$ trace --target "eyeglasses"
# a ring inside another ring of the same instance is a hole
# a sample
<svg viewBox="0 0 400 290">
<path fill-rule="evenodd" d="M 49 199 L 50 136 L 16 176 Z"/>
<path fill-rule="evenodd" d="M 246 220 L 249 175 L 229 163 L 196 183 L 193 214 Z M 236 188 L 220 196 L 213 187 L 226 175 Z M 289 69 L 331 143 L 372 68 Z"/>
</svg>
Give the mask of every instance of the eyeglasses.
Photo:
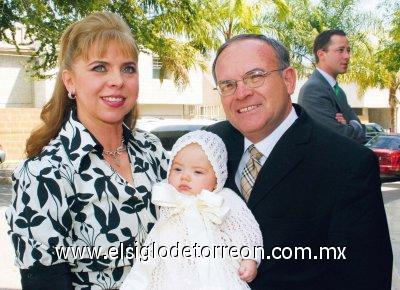
<svg viewBox="0 0 400 290">
<path fill-rule="evenodd" d="M 251 71 L 247 73 L 243 76 L 241 80 L 225 80 L 217 83 L 217 87 L 213 89 L 218 91 L 220 95 L 224 97 L 229 96 L 235 93 L 237 86 L 238 82 L 243 81 L 244 85 L 248 88 L 256 88 L 262 86 L 266 77 L 267 77 L 272 73 L 278 71 L 284 70 L 286 68 L 281 68 L 265 72 L 261 70 L 257 70 Z"/>
</svg>

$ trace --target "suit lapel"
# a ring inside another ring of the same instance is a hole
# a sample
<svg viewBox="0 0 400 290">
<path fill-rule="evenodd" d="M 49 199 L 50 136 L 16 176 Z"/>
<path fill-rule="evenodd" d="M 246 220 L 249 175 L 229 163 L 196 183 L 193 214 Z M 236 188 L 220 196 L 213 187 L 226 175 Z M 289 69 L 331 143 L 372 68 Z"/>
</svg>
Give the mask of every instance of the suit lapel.
<svg viewBox="0 0 400 290">
<path fill-rule="evenodd" d="M 346 110 L 341 98 L 335 95 L 336 94 L 333 88 L 332 87 L 322 74 L 316 69 L 313 74 L 312 77 L 314 77 L 318 79 L 324 87 L 324 89 L 329 91 L 332 98 L 335 102 L 340 112 L 345 112 Z M 342 96 L 341 97 L 343 97 L 343 93 L 341 89 L 340 90 L 340 94 L 342 94 Z"/>
<path fill-rule="evenodd" d="M 228 160 L 227 167 L 229 174 L 226 183 L 226 187 L 230 188 L 236 192 L 241 196 L 240 191 L 235 182 L 235 175 L 244 151 L 244 137 L 239 131 L 229 124 L 231 130 L 230 131 L 226 138 L 226 144 L 228 155 Z"/>
<path fill-rule="evenodd" d="M 312 128 L 312 124 L 308 117 L 300 107 L 296 105 L 294 105 L 296 112 L 299 117 L 295 122 L 284 134 L 275 146 L 273 150 L 263 166 L 257 178 L 248 202 L 248 207 L 253 208 L 270 193 L 273 188 L 283 179 L 303 160 L 307 147 L 306 145 L 310 139 Z"/>
</svg>

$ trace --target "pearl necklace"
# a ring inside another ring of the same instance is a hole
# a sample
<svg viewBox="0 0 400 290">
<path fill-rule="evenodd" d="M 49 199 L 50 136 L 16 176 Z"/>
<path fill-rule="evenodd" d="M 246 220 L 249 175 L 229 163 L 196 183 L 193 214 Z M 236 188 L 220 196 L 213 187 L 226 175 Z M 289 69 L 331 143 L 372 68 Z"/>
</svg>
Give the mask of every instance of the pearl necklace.
<svg viewBox="0 0 400 290">
<path fill-rule="evenodd" d="M 114 163 L 118 166 L 120 166 L 121 162 L 120 160 L 120 156 L 122 152 L 126 151 L 126 147 L 124 143 L 124 138 L 122 138 L 121 143 L 121 145 L 114 150 L 103 150 L 102 154 L 104 158 L 106 156 L 111 156 Z"/>
</svg>

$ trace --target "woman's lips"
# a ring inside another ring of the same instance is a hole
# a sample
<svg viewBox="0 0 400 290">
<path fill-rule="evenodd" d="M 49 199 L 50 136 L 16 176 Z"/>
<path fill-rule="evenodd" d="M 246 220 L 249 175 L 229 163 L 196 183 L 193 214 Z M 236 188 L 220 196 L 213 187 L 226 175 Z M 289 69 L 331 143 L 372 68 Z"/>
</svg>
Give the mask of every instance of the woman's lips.
<svg viewBox="0 0 400 290">
<path fill-rule="evenodd" d="M 124 103 L 125 102 L 125 98 L 121 96 L 110 96 L 106 97 L 102 97 L 101 99 L 109 106 L 114 107 L 121 107 Z"/>
</svg>

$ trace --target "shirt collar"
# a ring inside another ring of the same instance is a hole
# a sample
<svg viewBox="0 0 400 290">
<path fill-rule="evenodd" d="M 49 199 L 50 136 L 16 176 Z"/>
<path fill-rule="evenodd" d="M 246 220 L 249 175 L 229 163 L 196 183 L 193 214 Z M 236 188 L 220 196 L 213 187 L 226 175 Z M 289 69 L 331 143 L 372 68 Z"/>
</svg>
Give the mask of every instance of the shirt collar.
<svg viewBox="0 0 400 290">
<path fill-rule="evenodd" d="M 101 155 L 103 150 L 103 146 L 99 142 L 89 131 L 78 119 L 76 109 L 72 109 L 70 113 L 69 119 L 65 122 L 61 129 L 59 134 L 61 142 L 69 158 L 75 169 L 79 171 L 81 164 L 85 156 L 92 152 L 96 154 Z M 126 145 L 133 139 L 132 131 L 123 123 L 123 134 Z"/>
<path fill-rule="evenodd" d="M 317 69 L 328 82 L 329 83 L 332 88 L 337 82 L 332 76 L 323 70 L 319 68 L 317 68 Z"/>
<path fill-rule="evenodd" d="M 268 157 L 274 147 L 279 140 L 282 136 L 295 121 L 298 117 L 293 107 L 293 105 L 289 114 L 279 126 L 270 134 L 267 137 L 255 144 L 254 144 L 258 151 L 259 151 L 266 157 Z M 252 143 L 251 141 L 246 138 L 245 137 L 244 144 L 244 153 Z"/>
</svg>

